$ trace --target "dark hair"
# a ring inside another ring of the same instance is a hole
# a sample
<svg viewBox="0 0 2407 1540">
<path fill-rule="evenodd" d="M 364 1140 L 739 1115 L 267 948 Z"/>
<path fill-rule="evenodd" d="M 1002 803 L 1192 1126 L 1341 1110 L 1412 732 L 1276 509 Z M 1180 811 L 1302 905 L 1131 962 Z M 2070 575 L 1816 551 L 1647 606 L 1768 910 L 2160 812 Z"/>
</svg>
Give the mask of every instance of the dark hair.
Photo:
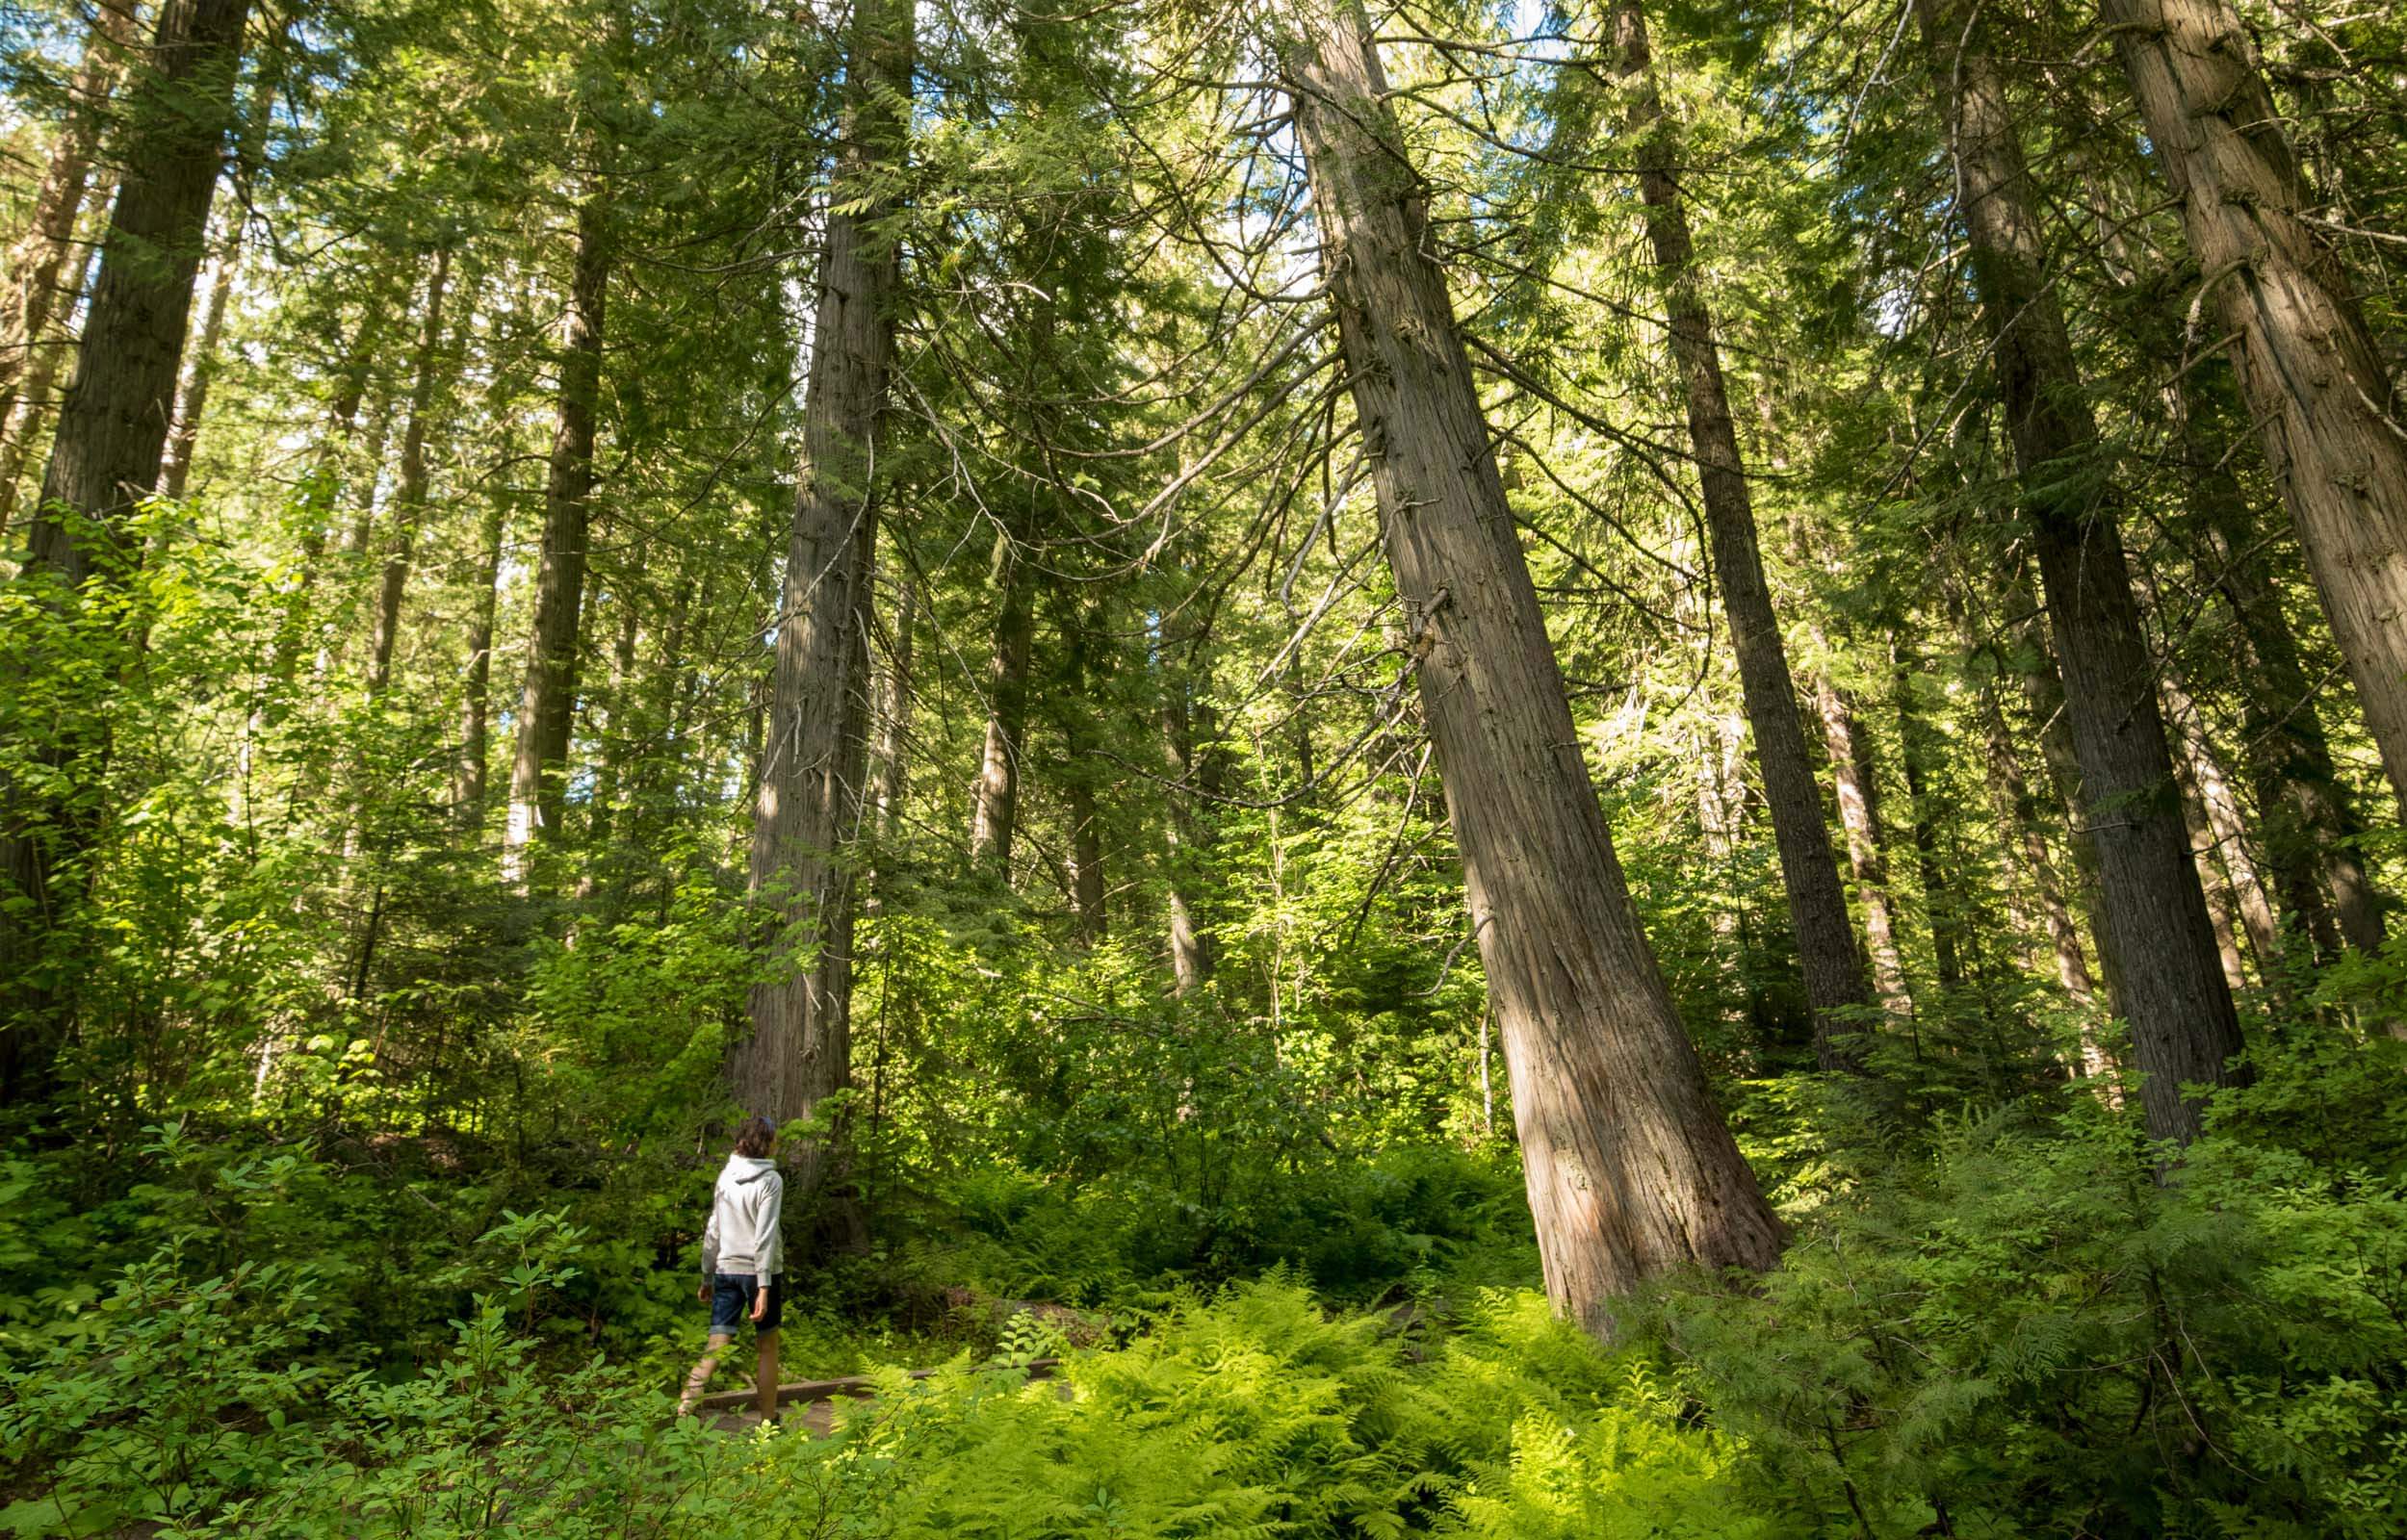
<svg viewBox="0 0 2407 1540">
<path fill-rule="evenodd" d="M 755 1116 L 743 1120 L 736 1130 L 734 1146 L 736 1153 L 752 1158 L 765 1157 L 770 1151 L 777 1136 L 776 1126 L 766 1116 Z"/>
</svg>

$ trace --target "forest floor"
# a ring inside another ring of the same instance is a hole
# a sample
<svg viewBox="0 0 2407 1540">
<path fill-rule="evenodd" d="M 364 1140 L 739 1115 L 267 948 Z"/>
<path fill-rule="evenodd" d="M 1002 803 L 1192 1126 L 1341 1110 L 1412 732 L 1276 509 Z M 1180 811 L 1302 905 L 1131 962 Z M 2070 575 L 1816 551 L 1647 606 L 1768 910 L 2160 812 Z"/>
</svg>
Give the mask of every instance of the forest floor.
<svg viewBox="0 0 2407 1540">
<path fill-rule="evenodd" d="M 800 1427 L 818 1437 L 833 1431 L 838 1401 L 875 1399 L 875 1382 L 870 1376 L 847 1376 L 836 1379 L 782 1382 L 778 1389 L 780 1426 Z M 699 1405 L 709 1424 L 726 1433 L 750 1433 L 764 1423 L 755 1408 L 756 1389 L 747 1389 L 705 1395 Z M 994 1372 L 1020 1371 L 1034 1380 L 1051 1379 L 1060 1360 L 1042 1357 L 1022 1365 L 1003 1364 L 981 1366 Z M 930 1378 L 938 1372 L 922 1369 L 908 1372 L 914 1380 Z M 1066 1383 L 1059 1388 L 1065 1399 L 1072 1392 Z"/>
</svg>

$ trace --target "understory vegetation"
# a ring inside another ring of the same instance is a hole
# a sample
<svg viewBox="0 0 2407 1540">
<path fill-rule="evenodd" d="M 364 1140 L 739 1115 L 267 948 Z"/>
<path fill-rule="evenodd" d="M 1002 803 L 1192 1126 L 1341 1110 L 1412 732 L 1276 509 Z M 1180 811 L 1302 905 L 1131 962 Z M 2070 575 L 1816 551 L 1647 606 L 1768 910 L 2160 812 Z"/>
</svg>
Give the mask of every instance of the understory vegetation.
<svg viewBox="0 0 2407 1540">
<path fill-rule="evenodd" d="M 2407 1540 L 2407 7 L 2307 0 L 7 0 L 0 50 L 0 1537 L 1519 1540 Z M 706 1300 L 753 1299 L 782 1255 L 781 1382 L 825 1381 L 764 1424 L 749 1326 L 705 1365 Z"/>
</svg>

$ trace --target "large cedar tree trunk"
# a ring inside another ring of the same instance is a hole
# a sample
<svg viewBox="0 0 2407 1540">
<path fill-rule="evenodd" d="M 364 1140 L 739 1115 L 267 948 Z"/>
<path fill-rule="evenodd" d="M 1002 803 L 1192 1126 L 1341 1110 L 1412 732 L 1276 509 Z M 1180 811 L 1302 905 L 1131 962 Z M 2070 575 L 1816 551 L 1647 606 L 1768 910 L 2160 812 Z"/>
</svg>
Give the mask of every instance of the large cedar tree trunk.
<svg viewBox="0 0 2407 1540">
<path fill-rule="evenodd" d="M 1586 767 L 1428 227 L 1423 187 L 1407 159 L 1363 13 L 1356 0 L 1288 0 L 1279 56 L 1311 188 L 1324 266 L 1422 699 L 1463 862 L 1470 914 L 1506 1051 L 1530 1199 L 1550 1298 L 1592 1332 L 1612 1330 L 1614 1296 L 1668 1268 L 1769 1266 L 1779 1250 L 1779 1229 L 1714 1101 L 1636 914 Z"/>
<path fill-rule="evenodd" d="M 1677 146 L 1653 85 L 1645 19 L 1637 0 L 1622 0 L 1614 13 L 1619 76 L 1635 92 L 1631 116 L 1647 226 L 1668 314 L 1671 350 L 1682 373 L 1689 425 L 1716 568 L 1814 1024 L 1817 1058 L 1825 1069 L 1851 1065 L 1860 1057 L 1845 1040 L 1862 1029 L 1872 990 L 1855 941 L 1808 752 L 1794 684 L 1762 564 L 1756 523 L 1708 309 L 1695 269 L 1693 240 L 1675 172 Z"/>
<path fill-rule="evenodd" d="M 2229 1084 L 2241 1035 L 2190 853 L 2155 689 L 2154 663 L 2141 629 L 2109 489 L 2096 467 L 2095 432 L 2055 292 L 2045 279 L 2042 238 L 2016 128 L 1996 72 L 1966 12 L 1934 0 L 1916 0 L 1957 168 L 1959 211 L 1969 237 L 1973 283 L 1993 340 L 1993 359 L 2063 676 L 2066 713 L 2081 769 L 2084 822 L 2098 837 L 2103 902 L 2120 967 L 2117 1003 L 2130 1023 L 2150 1135 L 2187 1142 L 2201 1130 L 2201 1108 L 2182 1091 L 2186 1084 Z"/>
<path fill-rule="evenodd" d="M 587 562 L 594 454 L 602 372 L 602 354 L 610 258 L 610 207 L 607 191 L 590 187 L 578 208 L 575 249 L 563 331 L 555 433 L 548 465 L 543 526 L 528 660 L 520 696 L 504 841 L 503 873 L 511 884 L 527 881 L 530 844 L 557 836 L 563 817 L 565 763 L 573 726 L 581 613 Z"/>
<path fill-rule="evenodd" d="M 2245 27 L 2228 0 L 2103 0 L 2101 13 L 2136 98 L 2148 138 L 2182 205 L 2185 229 L 2274 475 L 2285 497 L 2395 796 L 2407 813 L 2407 436 L 2401 433 L 2402 403 L 2367 327 L 2340 262 L 2306 216 L 2311 201 Z"/>
<path fill-rule="evenodd" d="M 810 1116 L 824 1099 L 849 1084 L 855 840 L 866 763 L 867 620 L 877 502 L 879 428 L 888 392 L 900 264 L 884 223 L 893 210 L 892 181 L 906 151 L 914 29 L 910 0 L 858 0 L 849 41 L 849 130 L 829 200 L 796 492 L 788 549 L 751 849 L 751 884 L 771 927 L 776 972 L 751 991 L 751 1035 L 730 1053 L 733 1092 L 745 1110 L 782 1120 Z M 832 1129 L 791 1154 L 797 1192 L 813 1194 L 839 1167 L 841 1133 Z"/>
<path fill-rule="evenodd" d="M 29 553 L 14 581 L 39 585 L 41 602 L 62 606 L 123 587 L 142 556 L 129 515 L 158 478 L 223 141 L 230 122 L 249 0 L 169 0 L 161 13 L 150 72 L 130 105 L 124 174 L 105 240 L 75 373 L 65 398 L 38 508 L 27 528 Z M 68 979 L 44 967 L 43 943 L 72 896 L 54 891 L 54 873 L 80 886 L 102 810 L 64 785 L 97 766 L 107 750 L 106 702 L 93 701 L 89 713 L 34 751 L 51 774 L 39 784 L 0 783 L 0 1104 L 46 1096 L 72 1003 Z"/>
<path fill-rule="evenodd" d="M 105 0 L 98 6 L 72 86 L 67 114 L 59 128 L 22 235 L 11 248 L 0 275 L 0 533 L 5 533 L 13 508 L 17 479 L 54 376 L 61 346 L 50 334 L 52 320 L 70 311 L 81 282 L 62 282 L 70 273 L 80 280 L 83 264 L 69 266 L 75 224 L 82 209 L 110 98 L 124 71 L 136 26 L 134 0 Z"/>
</svg>

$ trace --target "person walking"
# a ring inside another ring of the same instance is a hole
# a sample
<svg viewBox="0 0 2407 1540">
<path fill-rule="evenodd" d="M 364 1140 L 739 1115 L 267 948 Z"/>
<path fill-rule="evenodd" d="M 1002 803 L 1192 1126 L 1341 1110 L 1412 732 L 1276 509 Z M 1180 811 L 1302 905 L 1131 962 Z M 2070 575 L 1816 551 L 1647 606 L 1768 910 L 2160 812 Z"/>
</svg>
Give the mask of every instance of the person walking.
<svg viewBox="0 0 2407 1540">
<path fill-rule="evenodd" d="M 680 1416 L 692 1415 L 716 1368 L 719 1357 L 732 1343 L 745 1318 L 754 1324 L 757 1343 L 757 1409 L 763 1423 L 773 1423 L 777 1417 L 778 1336 L 784 1300 L 781 1216 L 783 1181 L 773 1160 L 777 1129 L 766 1117 L 748 1116 L 737 1129 L 733 1150 L 714 1186 L 712 1213 L 704 1233 L 699 1298 L 712 1307 L 707 1351 L 688 1376 L 680 1403 Z"/>
</svg>

